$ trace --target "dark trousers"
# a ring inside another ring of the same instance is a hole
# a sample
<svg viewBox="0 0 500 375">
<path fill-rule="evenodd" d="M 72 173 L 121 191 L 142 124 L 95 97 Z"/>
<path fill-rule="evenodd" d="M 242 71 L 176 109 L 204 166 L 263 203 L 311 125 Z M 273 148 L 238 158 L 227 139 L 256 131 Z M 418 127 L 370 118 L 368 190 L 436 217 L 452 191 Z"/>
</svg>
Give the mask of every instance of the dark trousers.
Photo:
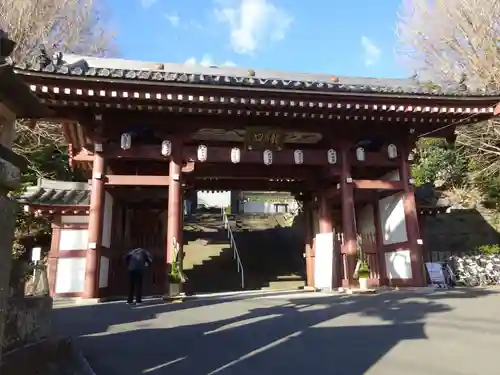
<svg viewBox="0 0 500 375">
<path fill-rule="evenodd" d="M 142 302 L 142 289 L 143 275 L 143 271 L 139 270 L 133 270 L 128 272 L 129 276 L 129 289 L 127 302 L 131 304 L 134 300 L 138 303 Z"/>
</svg>

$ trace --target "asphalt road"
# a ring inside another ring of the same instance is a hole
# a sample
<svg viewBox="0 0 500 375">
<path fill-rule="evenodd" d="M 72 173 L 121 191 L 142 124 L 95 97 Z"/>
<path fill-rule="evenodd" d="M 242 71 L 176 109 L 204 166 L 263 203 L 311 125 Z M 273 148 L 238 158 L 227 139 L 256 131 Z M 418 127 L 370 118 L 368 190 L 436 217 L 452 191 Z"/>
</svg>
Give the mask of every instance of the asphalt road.
<svg viewBox="0 0 500 375">
<path fill-rule="evenodd" d="M 54 311 L 54 328 L 57 333 L 74 336 L 98 375 L 131 375 L 142 374 L 161 375 L 254 374 L 265 375 L 288 374 L 381 375 L 394 374 L 417 375 L 473 375 L 498 372 L 498 350 L 500 346 L 500 294 L 497 290 L 475 290 L 386 292 L 375 295 L 349 296 L 337 296 L 309 293 L 300 293 L 239 298 L 208 298 L 175 304 L 167 304 L 160 301 L 150 301 L 141 306 L 132 307 L 119 302 L 87 306 L 59 307 Z"/>
</svg>

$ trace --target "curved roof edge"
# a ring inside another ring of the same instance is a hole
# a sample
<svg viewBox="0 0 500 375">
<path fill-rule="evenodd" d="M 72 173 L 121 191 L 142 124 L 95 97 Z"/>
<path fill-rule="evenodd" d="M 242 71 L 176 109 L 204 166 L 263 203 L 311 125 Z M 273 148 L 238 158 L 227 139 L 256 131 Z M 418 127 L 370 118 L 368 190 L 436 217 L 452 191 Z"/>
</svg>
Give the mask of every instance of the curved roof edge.
<svg viewBox="0 0 500 375">
<path fill-rule="evenodd" d="M 327 93 L 373 94 L 386 95 L 422 95 L 434 97 L 468 98 L 500 97 L 500 90 L 486 90 L 483 86 L 468 87 L 467 83 L 461 82 L 445 87 L 432 83 L 421 82 L 416 78 L 386 78 L 352 77 L 323 74 L 291 72 L 261 69 L 250 69 L 228 66 L 205 66 L 190 64 L 166 63 L 157 63 L 122 59 L 102 58 L 68 54 L 64 56 L 57 51 L 53 57 L 41 54 L 34 64 L 28 63 L 20 63 L 14 68 L 18 74 L 52 76 L 57 78 L 111 80 L 132 82 L 197 85 L 209 85 L 223 87 L 266 89 L 286 89 L 298 91 L 311 91 Z"/>
<path fill-rule="evenodd" d="M 16 198 L 18 203 L 26 205 L 69 207 L 80 206 L 90 206 L 90 184 L 86 182 L 71 182 L 43 179 L 39 179 L 37 185 L 28 187 L 24 193 Z"/>
</svg>

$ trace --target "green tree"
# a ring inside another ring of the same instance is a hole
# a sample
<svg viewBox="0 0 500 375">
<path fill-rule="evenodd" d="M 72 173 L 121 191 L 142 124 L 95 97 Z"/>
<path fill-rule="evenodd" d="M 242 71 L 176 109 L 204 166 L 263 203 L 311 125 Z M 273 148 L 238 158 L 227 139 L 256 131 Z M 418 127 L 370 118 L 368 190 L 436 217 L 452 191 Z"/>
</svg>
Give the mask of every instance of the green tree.
<svg viewBox="0 0 500 375">
<path fill-rule="evenodd" d="M 420 139 L 417 145 L 417 162 L 413 165 L 412 174 L 417 186 L 429 183 L 437 187 L 461 186 L 467 183 L 467 176 L 469 165 L 468 160 L 460 148 L 443 140 L 430 138 L 428 139 Z"/>
</svg>

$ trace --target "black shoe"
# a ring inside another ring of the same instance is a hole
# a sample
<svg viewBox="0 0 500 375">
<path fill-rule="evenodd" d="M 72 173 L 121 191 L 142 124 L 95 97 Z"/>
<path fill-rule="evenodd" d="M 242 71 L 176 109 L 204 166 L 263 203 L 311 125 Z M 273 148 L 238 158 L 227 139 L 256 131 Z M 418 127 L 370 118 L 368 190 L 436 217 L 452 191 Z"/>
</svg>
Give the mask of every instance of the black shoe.
<svg viewBox="0 0 500 375">
<path fill-rule="evenodd" d="M 130 301 L 127 301 L 127 304 L 130 305 L 135 305 L 135 303 Z"/>
</svg>

